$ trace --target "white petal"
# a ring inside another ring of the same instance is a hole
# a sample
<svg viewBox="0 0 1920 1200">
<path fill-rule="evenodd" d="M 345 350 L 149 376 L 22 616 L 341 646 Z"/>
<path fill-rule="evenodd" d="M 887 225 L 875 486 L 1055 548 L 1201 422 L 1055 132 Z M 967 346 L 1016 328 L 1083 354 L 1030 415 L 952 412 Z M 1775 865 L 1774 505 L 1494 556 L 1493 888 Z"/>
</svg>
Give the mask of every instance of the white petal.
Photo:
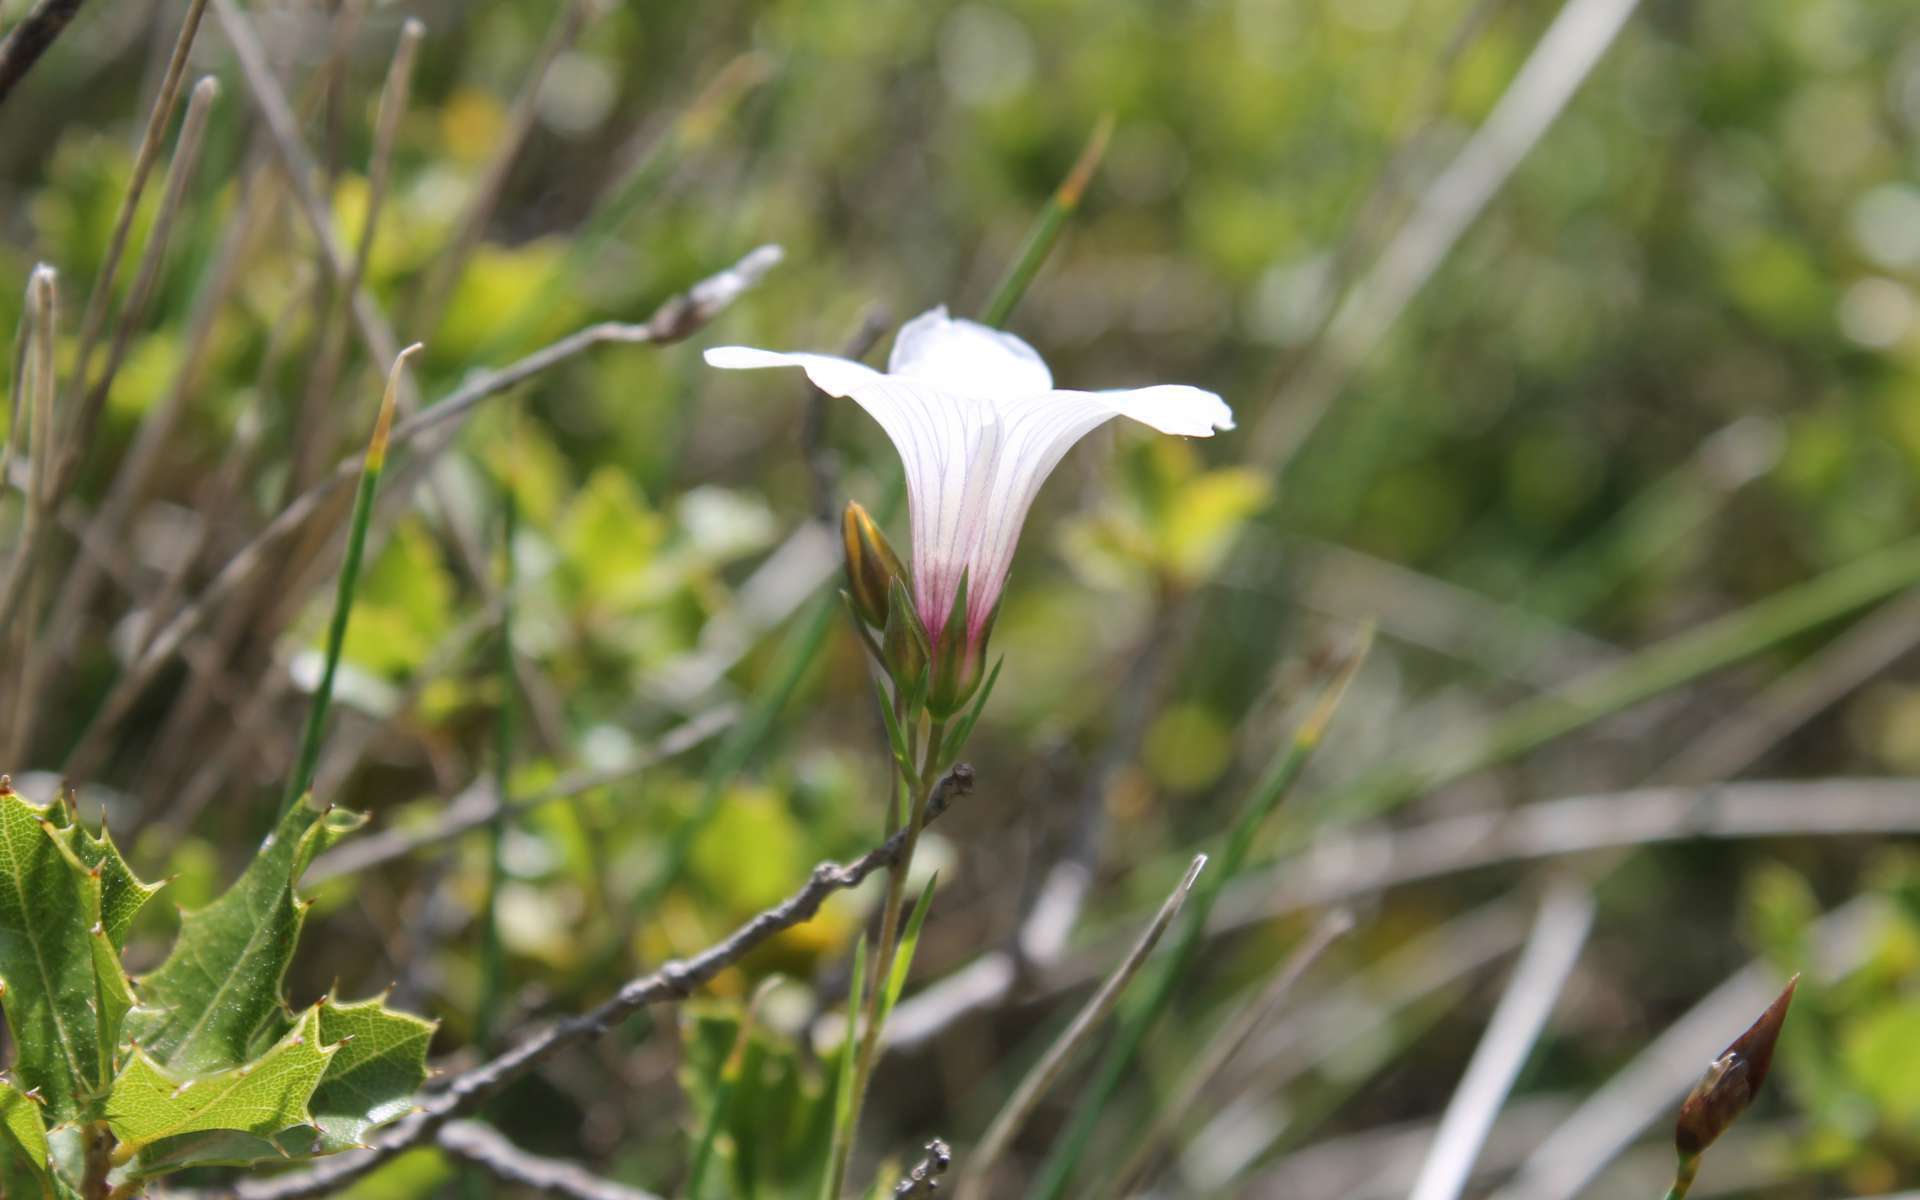
<svg viewBox="0 0 1920 1200">
<path fill-rule="evenodd" d="M 1217 429 L 1233 428 L 1231 410 L 1217 394 L 1182 385 L 1162 385 L 1139 389 L 1095 392 L 1061 390 L 1003 407 L 1006 428 L 995 478 L 993 522 L 970 558 L 969 627 L 976 630 L 985 621 L 1004 586 L 1024 519 L 1043 484 L 1067 452 L 1085 435 L 1116 416 L 1124 415 L 1166 433 L 1208 437 Z"/>
<path fill-rule="evenodd" d="M 850 396 L 854 388 L 873 379 L 881 377 L 881 373 L 858 362 L 830 355 L 803 353 L 783 353 L 741 346 L 722 346 L 708 349 L 703 357 L 710 366 L 726 369 L 755 369 L 791 366 L 803 367 L 812 382 L 824 392 L 839 397 Z"/>
<path fill-rule="evenodd" d="M 732 370 L 798 365 L 823 392 L 853 399 L 874 418 L 893 443 L 903 463 L 909 497 L 915 602 L 931 632 L 937 632 L 950 610 L 959 580 L 991 509 L 1001 427 L 993 406 L 914 379 L 886 375 L 856 362 L 826 355 L 781 353 L 742 347 L 720 347 L 705 352 L 708 364 Z"/>
<path fill-rule="evenodd" d="M 951 318 L 943 305 L 910 320 L 898 332 L 889 363 L 888 374 L 922 380 L 958 394 L 985 399 L 1005 399 L 1032 396 L 1052 388 L 1052 376 L 1038 353 L 1018 337 L 969 320 Z"/>
<path fill-rule="evenodd" d="M 1235 426 L 1231 409 L 1218 394 L 1198 388 L 1182 385 L 1156 385 L 1142 388 L 1089 392 L 1061 391 L 1053 393 L 1057 397 L 1085 398 L 1107 406 L 1113 414 L 1126 416 L 1168 434 L 1206 438 L 1216 431 L 1232 430 Z"/>
</svg>

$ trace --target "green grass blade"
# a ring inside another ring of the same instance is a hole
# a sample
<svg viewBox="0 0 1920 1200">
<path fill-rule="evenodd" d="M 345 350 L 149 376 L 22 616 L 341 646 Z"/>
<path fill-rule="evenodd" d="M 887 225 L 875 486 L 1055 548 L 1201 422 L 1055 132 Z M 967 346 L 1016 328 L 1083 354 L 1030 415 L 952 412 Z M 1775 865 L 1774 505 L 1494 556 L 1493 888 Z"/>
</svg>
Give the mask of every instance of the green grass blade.
<svg viewBox="0 0 1920 1200">
<path fill-rule="evenodd" d="M 867 951 L 866 937 L 863 933 L 856 943 L 847 1008 L 848 1018 L 836 1076 L 833 1116 L 832 1145 L 838 1145 L 850 1138 L 854 1107 L 854 1078 L 860 1040 L 859 1015 L 863 1006 Z M 818 1200 L 836 1200 L 835 1162 L 830 1158 L 823 1171 Z"/>
<path fill-rule="evenodd" d="M 419 342 L 401 351 L 392 365 L 373 434 L 369 442 L 351 516 L 347 546 L 337 583 L 334 608 L 328 631 L 323 671 L 311 705 L 295 762 L 281 806 L 281 813 L 289 812 L 311 785 L 338 665 L 355 597 L 355 589 L 380 478 L 384 468 L 401 373 L 408 359 L 423 348 Z"/>
<path fill-rule="evenodd" d="M 1068 220 L 1077 209 L 1087 186 L 1103 157 L 1114 126 L 1111 114 L 1102 117 L 1074 166 L 1043 208 L 1017 257 L 981 312 L 980 322 L 993 327 L 1003 326 L 1025 293 L 1058 240 Z"/>
</svg>

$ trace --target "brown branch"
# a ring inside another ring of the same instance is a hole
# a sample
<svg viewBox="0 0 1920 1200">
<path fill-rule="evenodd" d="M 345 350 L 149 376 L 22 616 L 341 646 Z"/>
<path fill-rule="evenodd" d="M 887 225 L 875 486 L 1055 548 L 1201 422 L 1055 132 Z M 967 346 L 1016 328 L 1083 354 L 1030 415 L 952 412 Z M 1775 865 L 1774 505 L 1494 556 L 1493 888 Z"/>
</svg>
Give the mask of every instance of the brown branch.
<svg viewBox="0 0 1920 1200">
<path fill-rule="evenodd" d="M 492 1127 L 477 1121 L 452 1121 L 441 1127 L 435 1140 L 437 1145 L 449 1154 L 484 1168 L 500 1180 L 532 1188 L 542 1194 L 582 1200 L 660 1200 L 658 1195 L 598 1176 L 575 1164 L 534 1155 L 517 1147 Z"/>
<path fill-rule="evenodd" d="M 807 883 L 787 899 L 753 917 L 720 942 L 689 959 L 668 962 L 650 974 L 631 980 L 612 998 L 596 1008 L 553 1024 L 483 1065 L 454 1078 L 441 1090 L 420 1100 L 419 1107 L 375 1138 L 367 1148 L 335 1155 L 301 1171 L 269 1179 L 242 1181 L 224 1194 L 247 1200 L 298 1200 L 336 1190 L 409 1149 L 436 1137 L 457 1117 L 469 1113 L 533 1066 L 566 1046 L 602 1035 L 618 1022 L 654 1004 L 680 1001 L 773 936 L 811 919 L 831 894 L 857 886 L 876 871 L 891 867 L 908 840 L 905 830 L 847 866 L 825 863 L 816 867 Z M 974 771 L 965 763 L 955 765 L 937 784 L 928 806 L 928 821 L 973 789 Z"/>
<path fill-rule="evenodd" d="M 65 29 L 82 6 L 85 0 L 41 0 L 0 42 L 0 103 L 4 103 L 6 97 Z"/>
</svg>

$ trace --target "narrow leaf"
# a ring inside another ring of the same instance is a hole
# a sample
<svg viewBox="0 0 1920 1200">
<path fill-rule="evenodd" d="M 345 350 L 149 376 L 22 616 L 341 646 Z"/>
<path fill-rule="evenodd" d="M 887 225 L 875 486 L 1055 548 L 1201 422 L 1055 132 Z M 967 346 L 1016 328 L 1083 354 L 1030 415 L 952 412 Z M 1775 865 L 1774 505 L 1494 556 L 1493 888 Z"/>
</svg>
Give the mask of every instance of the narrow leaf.
<svg viewBox="0 0 1920 1200">
<path fill-rule="evenodd" d="M 934 872 L 929 877 L 911 913 L 887 980 L 877 1018 L 883 1026 L 902 993 L 909 974 L 912 961 L 937 883 L 938 873 Z"/>
<path fill-rule="evenodd" d="M 854 1076 L 859 1042 L 859 1016 L 862 1006 L 866 973 L 867 944 L 864 933 L 856 942 L 847 1008 L 848 1019 L 837 1071 L 833 1111 L 833 1144 L 838 1146 L 852 1120 Z M 820 1200 L 835 1200 L 832 1163 L 830 1161 L 822 1175 L 819 1192 Z"/>
</svg>

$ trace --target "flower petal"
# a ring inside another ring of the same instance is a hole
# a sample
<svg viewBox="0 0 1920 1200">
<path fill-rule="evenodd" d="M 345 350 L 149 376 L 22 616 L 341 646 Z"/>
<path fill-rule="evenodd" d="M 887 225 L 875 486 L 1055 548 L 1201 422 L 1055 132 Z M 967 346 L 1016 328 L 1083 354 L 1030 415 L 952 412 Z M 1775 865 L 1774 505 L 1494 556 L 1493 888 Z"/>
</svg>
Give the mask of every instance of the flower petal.
<svg viewBox="0 0 1920 1200">
<path fill-rule="evenodd" d="M 1038 352 L 1018 337 L 969 320 L 951 318 L 943 304 L 905 323 L 896 338 L 887 370 L 891 375 L 922 380 L 961 395 L 991 400 L 1027 397 L 1051 390 L 1052 376 Z"/>
<path fill-rule="evenodd" d="M 1208 437 L 1217 429 L 1232 429 L 1232 411 L 1217 394 L 1181 385 L 1161 385 L 1138 389 L 1094 392 L 1060 390 L 1002 407 L 1006 429 L 996 468 L 992 523 L 970 557 L 969 631 L 978 631 L 990 615 L 1007 578 L 1021 527 L 1042 485 L 1068 451 L 1087 434 L 1114 417 L 1124 415 L 1166 433 Z"/>
<path fill-rule="evenodd" d="M 827 394 L 853 399 L 874 418 L 893 443 L 903 462 L 910 508 L 914 599 L 930 635 L 937 637 L 990 510 L 996 508 L 993 486 L 1002 430 L 994 406 L 917 379 L 883 374 L 856 362 L 827 355 L 774 352 L 744 347 L 720 347 L 705 352 L 709 365 L 734 370 L 798 365 Z"/>
</svg>

